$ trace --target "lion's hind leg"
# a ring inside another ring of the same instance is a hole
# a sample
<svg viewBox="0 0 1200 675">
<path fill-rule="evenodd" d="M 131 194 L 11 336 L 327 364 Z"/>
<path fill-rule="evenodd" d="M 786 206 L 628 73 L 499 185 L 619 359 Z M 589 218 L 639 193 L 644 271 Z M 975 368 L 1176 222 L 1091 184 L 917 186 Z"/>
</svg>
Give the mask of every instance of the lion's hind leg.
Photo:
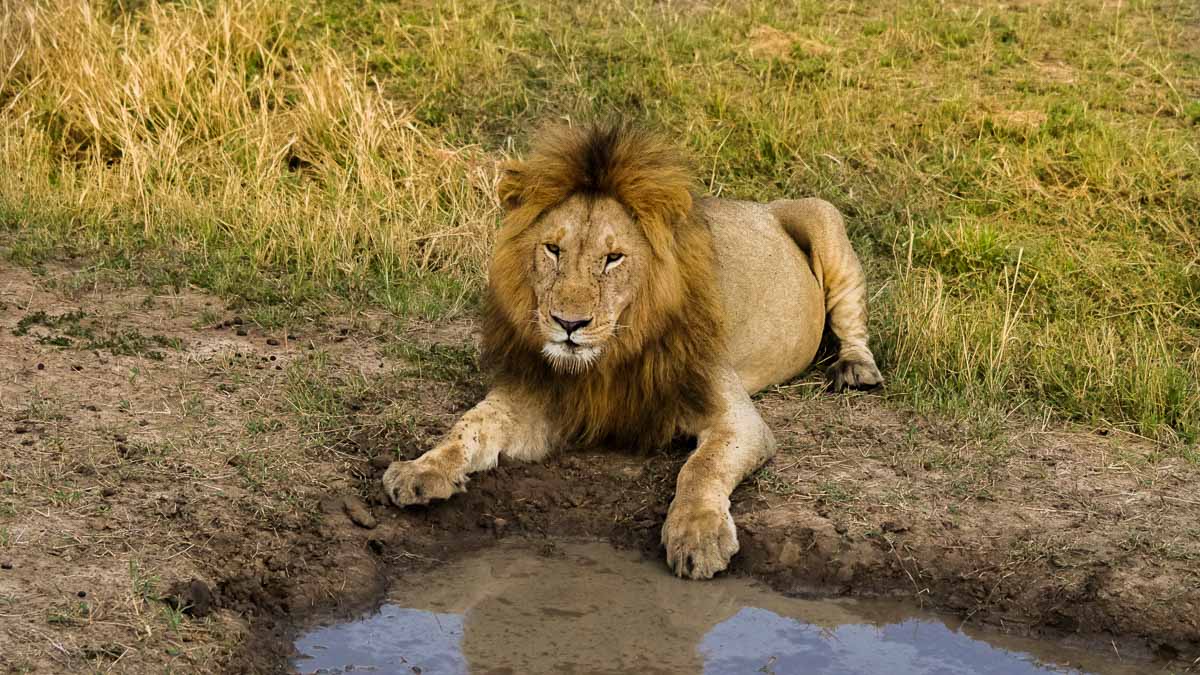
<svg viewBox="0 0 1200 675">
<path fill-rule="evenodd" d="M 846 234 L 843 218 L 834 205 L 819 199 L 773 201 L 769 207 L 796 243 L 807 255 L 813 272 L 824 293 L 829 326 L 839 342 L 838 359 L 826 372 L 833 389 L 840 391 L 849 388 L 870 388 L 883 384 L 883 379 L 868 344 L 866 283 L 861 264 Z"/>
<path fill-rule="evenodd" d="M 383 487 L 389 499 L 398 506 L 425 504 L 464 491 L 470 473 L 495 468 L 500 455 L 523 461 L 541 461 L 554 447 L 552 429 L 548 419 L 534 407 L 523 408 L 518 397 L 503 389 L 495 389 L 460 419 L 436 447 L 415 460 L 393 462 L 383 477 Z"/>
</svg>

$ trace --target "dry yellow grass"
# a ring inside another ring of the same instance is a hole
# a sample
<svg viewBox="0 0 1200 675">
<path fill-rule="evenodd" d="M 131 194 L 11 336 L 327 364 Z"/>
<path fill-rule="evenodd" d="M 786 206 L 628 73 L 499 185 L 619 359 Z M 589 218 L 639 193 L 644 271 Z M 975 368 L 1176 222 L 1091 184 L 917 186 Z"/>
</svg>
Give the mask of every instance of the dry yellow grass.
<svg viewBox="0 0 1200 675">
<path fill-rule="evenodd" d="M 892 395 L 905 403 L 995 421 L 1013 413 L 1064 418 L 1194 445 L 1200 433 L 1200 156 L 1194 134 L 1200 119 L 1200 62 L 1187 47 L 1200 38 L 1194 5 L 1174 0 L 1113 5 L 1084 0 L 984 7 L 965 0 L 831 6 L 820 3 L 666 3 L 614 0 L 562 8 L 518 0 L 387 3 L 243 0 L 142 4 L 128 11 L 79 0 L 0 0 L 0 221 L 14 258 L 36 260 L 66 248 L 144 270 L 149 256 L 166 256 L 188 279 L 227 294 L 284 303 L 331 292 L 382 304 L 400 313 L 447 314 L 468 305 L 480 285 L 495 222 L 494 161 L 541 120 L 621 112 L 666 129 L 692 148 L 709 191 L 749 199 L 820 195 L 844 208 L 877 290 L 872 324 Z"/>
<path fill-rule="evenodd" d="M 491 244 L 494 166 L 472 147 L 451 148 L 414 124 L 411 114 L 382 96 L 366 73 L 327 47 L 319 47 L 300 65 L 288 53 L 290 23 L 287 5 L 259 0 L 231 0 L 206 9 L 192 4 L 149 4 L 140 15 L 105 16 L 91 2 L 69 1 L 31 5 L 8 2 L 0 16 L 0 62 L 6 74 L 0 84 L 0 202 L 23 205 L 29 218 L 61 223 L 71 236 L 109 241 L 127 236 L 127 224 L 137 223 L 140 237 L 204 258 L 213 246 L 235 250 L 249 265 L 307 270 L 316 278 L 359 277 L 367 270 L 419 272 L 449 268 L 476 274 Z"/>
</svg>

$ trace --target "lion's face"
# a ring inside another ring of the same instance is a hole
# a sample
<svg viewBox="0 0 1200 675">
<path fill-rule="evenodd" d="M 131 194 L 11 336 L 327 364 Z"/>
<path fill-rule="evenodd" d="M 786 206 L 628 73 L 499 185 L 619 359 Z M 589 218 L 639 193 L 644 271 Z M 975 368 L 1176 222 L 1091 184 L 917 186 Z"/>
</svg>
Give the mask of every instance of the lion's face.
<svg viewBox="0 0 1200 675">
<path fill-rule="evenodd" d="M 575 195 L 558 207 L 546 212 L 533 228 L 528 255 L 532 257 L 532 283 L 537 304 L 534 312 L 538 335 L 543 339 L 542 354 L 556 370 L 566 373 L 582 373 L 602 358 L 609 343 L 622 328 L 619 318 L 635 297 L 645 277 L 651 250 L 645 236 L 622 206 L 612 198 Z"/>
</svg>

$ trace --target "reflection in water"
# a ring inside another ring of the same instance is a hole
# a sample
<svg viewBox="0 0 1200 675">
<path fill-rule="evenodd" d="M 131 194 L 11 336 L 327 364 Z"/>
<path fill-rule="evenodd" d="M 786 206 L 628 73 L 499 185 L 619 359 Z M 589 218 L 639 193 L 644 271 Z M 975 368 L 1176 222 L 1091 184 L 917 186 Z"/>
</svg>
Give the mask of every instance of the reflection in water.
<svg viewBox="0 0 1200 675">
<path fill-rule="evenodd" d="M 890 675 L 972 673 L 997 674 L 1091 672 L 1116 674 L 1136 671 L 1056 644 L 989 635 L 977 640 L 928 615 L 916 616 L 900 604 L 798 600 L 777 595 L 747 580 L 727 578 L 706 582 L 681 581 L 669 575 L 662 566 L 600 544 L 561 543 L 551 555 L 539 555 L 525 546 L 500 546 L 463 561 L 442 566 L 429 575 L 400 582 L 389 595 L 391 602 L 377 613 L 357 621 L 316 629 L 298 639 L 295 665 L 300 672 L 449 673 L 886 673 Z M 1078 669 L 1049 665 L 1032 654 L 1074 664 Z"/>
<path fill-rule="evenodd" d="M 910 619 L 878 627 L 861 624 L 849 624 L 830 629 L 821 629 L 796 619 L 782 617 L 769 610 L 747 607 L 716 626 L 705 637 L 699 648 L 705 658 L 703 672 L 715 674 L 753 672 L 846 674 L 886 673 L 890 675 L 960 675 L 967 672 L 982 675 L 1028 673 L 1078 673 L 1083 671 L 1037 664 L 1030 655 L 998 648 L 950 629 L 938 622 Z"/>
<path fill-rule="evenodd" d="M 316 671 L 334 673 L 351 672 L 404 673 L 411 675 L 415 665 L 425 673 L 469 673 L 462 651 L 463 616 L 455 614 L 443 614 L 388 605 L 375 614 L 352 623 L 320 628 L 309 633 L 296 644 L 303 656 L 297 663 L 298 669 L 305 673 Z"/>
</svg>

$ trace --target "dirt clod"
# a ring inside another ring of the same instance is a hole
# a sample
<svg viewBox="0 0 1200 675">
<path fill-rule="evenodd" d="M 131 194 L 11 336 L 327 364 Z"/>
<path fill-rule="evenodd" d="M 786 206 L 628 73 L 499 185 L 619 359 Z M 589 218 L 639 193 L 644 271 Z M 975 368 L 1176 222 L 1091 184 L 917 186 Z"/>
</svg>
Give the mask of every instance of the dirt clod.
<svg viewBox="0 0 1200 675">
<path fill-rule="evenodd" d="M 355 496 L 348 496 L 343 499 L 343 507 L 346 513 L 353 523 L 361 527 L 367 529 L 374 529 L 377 525 L 377 521 L 367 505 L 359 498 Z"/>
<path fill-rule="evenodd" d="M 167 596 L 162 599 L 167 605 L 188 616 L 195 618 L 202 618 L 209 615 L 214 607 L 214 596 L 211 588 L 203 581 L 194 578 L 187 582 L 179 582 L 173 585 Z"/>
</svg>

